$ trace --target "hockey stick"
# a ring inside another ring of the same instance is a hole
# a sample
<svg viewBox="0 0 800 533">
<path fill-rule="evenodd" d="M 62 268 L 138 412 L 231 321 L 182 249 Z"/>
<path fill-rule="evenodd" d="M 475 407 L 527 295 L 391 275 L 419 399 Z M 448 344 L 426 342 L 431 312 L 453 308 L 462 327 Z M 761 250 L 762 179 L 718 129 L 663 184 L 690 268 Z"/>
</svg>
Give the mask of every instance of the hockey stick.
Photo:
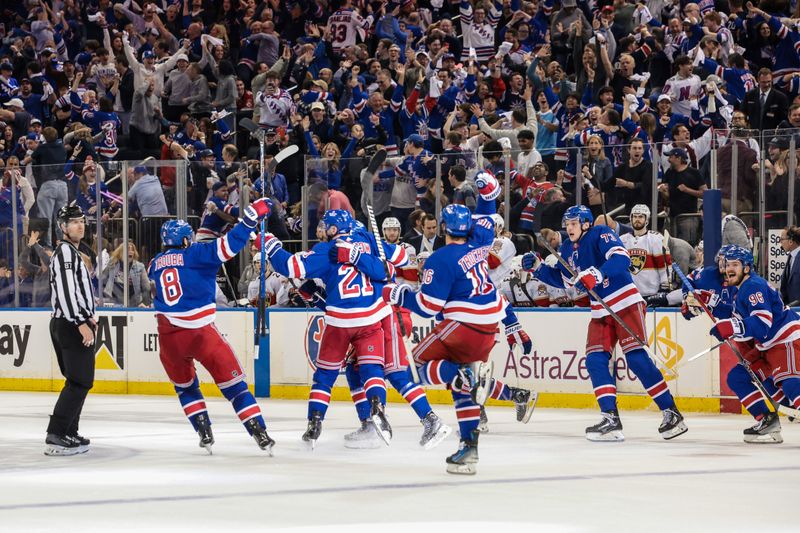
<svg viewBox="0 0 800 533">
<path fill-rule="evenodd" d="M 403 321 L 402 316 L 399 310 L 392 310 L 398 323 L 400 329 L 402 340 L 405 346 L 408 360 L 408 364 L 414 383 L 419 384 L 420 378 L 412 354 L 412 349 L 409 343 L 408 332 Z M 387 279 L 387 281 L 391 281 L 389 268 L 380 236 L 377 229 L 377 225 L 373 209 L 371 204 L 367 204 L 367 208 L 371 229 L 376 239 L 380 259 L 383 261 Z M 393 328 L 391 333 L 393 337 L 397 334 Z"/>
<path fill-rule="evenodd" d="M 723 342 L 718 343 L 709 348 L 705 349 L 698 353 L 682 361 L 677 365 L 676 364 L 676 369 L 681 368 L 686 365 L 719 348 L 725 344 L 724 340 Z"/>
<path fill-rule="evenodd" d="M 774 400 L 750 366 L 749 362 L 745 359 L 735 344 L 728 339 L 723 342 L 728 345 L 737 357 L 740 363 L 745 369 L 749 375 L 753 383 L 770 406 L 771 405 L 774 411 L 792 417 L 800 417 L 800 410 L 778 404 Z M 687 291 L 694 293 L 695 290 L 691 282 L 676 263 L 673 268 Z M 697 301 L 712 321 L 714 323 L 718 322 L 702 299 L 696 298 Z"/>
<path fill-rule="evenodd" d="M 617 323 L 621 325 L 626 332 L 647 352 L 649 356 L 663 365 L 665 370 L 677 378 L 677 373 L 672 369 L 667 366 L 666 361 L 655 355 L 646 342 L 637 335 L 611 308 L 603 299 L 599 297 L 595 291 L 587 288 L 587 293 L 602 306 Z M 577 273 L 565 259 L 551 247 L 549 243 L 543 238 L 538 238 L 540 244 L 556 257 L 559 262 L 567 271 L 574 280 L 577 276 Z"/>
</svg>

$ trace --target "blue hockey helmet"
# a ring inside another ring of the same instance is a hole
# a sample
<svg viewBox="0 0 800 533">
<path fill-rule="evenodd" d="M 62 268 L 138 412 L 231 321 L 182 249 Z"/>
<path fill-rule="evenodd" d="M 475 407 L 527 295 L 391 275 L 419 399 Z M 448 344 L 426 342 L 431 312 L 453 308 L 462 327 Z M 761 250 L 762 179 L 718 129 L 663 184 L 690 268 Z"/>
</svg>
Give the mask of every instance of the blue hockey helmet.
<svg viewBox="0 0 800 533">
<path fill-rule="evenodd" d="M 725 244 L 727 245 L 722 245 L 716 255 L 717 260 L 726 258 L 725 257 L 726 253 L 732 250 L 738 246 L 731 244 Z"/>
<path fill-rule="evenodd" d="M 724 254 L 724 259 L 727 261 L 740 261 L 743 266 L 749 266 L 752 270 L 754 267 L 754 257 L 751 251 L 743 247 L 734 245 L 729 245 L 729 249 L 726 250 Z"/>
<path fill-rule="evenodd" d="M 472 215 L 470 210 L 466 206 L 457 204 L 449 204 L 441 211 L 441 220 L 445 227 L 445 231 L 450 235 L 454 237 L 467 237 L 470 232 Z"/>
<path fill-rule="evenodd" d="M 564 213 L 562 219 L 562 227 L 566 228 L 567 221 L 572 220 L 578 220 L 582 224 L 587 221 L 590 225 L 593 224 L 594 220 L 593 216 L 589 208 L 583 205 L 576 205 L 568 208 Z"/>
<path fill-rule="evenodd" d="M 326 230 L 326 232 L 332 227 L 336 227 L 336 235 L 349 233 L 353 227 L 353 218 L 349 211 L 338 209 L 332 209 L 325 212 L 322 220 Z"/>
<path fill-rule="evenodd" d="M 174 247 L 183 246 L 185 238 L 191 242 L 193 239 L 193 231 L 189 223 L 183 220 L 169 220 L 163 223 L 160 232 L 161 240 L 163 246 L 172 246 Z"/>
</svg>

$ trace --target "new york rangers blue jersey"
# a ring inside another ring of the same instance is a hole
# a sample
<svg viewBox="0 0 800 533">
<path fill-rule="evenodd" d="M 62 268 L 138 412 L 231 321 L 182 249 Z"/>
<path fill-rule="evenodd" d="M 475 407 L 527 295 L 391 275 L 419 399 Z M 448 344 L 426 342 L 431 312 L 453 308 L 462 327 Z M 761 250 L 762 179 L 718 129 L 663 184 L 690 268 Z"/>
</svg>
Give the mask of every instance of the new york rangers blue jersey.
<svg viewBox="0 0 800 533">
<path fill-rule="evenodd" d="M 688 277 L 692 283 L 695 290 L 705 301 L 709 302 L 708 307 L 714 317 L 718 319 L 725 319 L 730 318 L 733 311 L 733 300 L 737 291 L 736 287 L 729 287 L 725 281 L 724 274 L 720 272 L 718 267 L 715 265 L 698 269 L 691 273 Z M 684 297 L 688 291 L 684 288 Z M 714 298 L 714 294 L 718 296 L 718 299 Z"/>
<path fill-rule="evenodd" d="M 504 304 L 490 279 L 487 259 L 489 252 L 489 246 L 476 247 L 469 243 L 459 244 L 452 243 L 437 250 L 426 260 L 424 270 L 422 274 L 420 292 L 404 297 L 403 306 L 423 316 L 433 317 L 442 312 L 443 318 L 469 324 L 498 324 L 505 316 Z"/>
<path fill-rule="evenodd" d="M 226 232 L 230 224 L 221 217 L 215 212 L 205 211 L 198 232 L 198 236 L 204 239 L 217 237 Z M 219 211 L 223 212 L 233 217 L 238 218 L 239 214 L 239 210 L 238 206 L 230 204 L 225 200 L 213 196 L 207 201 L 214 203 Z"/>
<path fill-rule="evenodd" d="M 630 271 L 630 258 L 624 245 L 612 229 L 604 225 L 599 225 L 590 228 L 576 244 L 565 238 L 559 253 L 577 273 L 593 266 L 603 274 L 603 282 L 594 287 L 594 292 L 607 303 L 614 313 L 644 300 L 633 282 Z M 534 273 L 535 277 L 546 284 L 559 288 L 566 288 L 570 283 L 571 278 L 569 273 L 560 263 L 553 267 L 542 264 Z M 603 306 L 592 298 L 591 305 L 591 318 L 599 318 L 609 315 Z"/>
<path fill-rule="evenodd" d="M 155 282 L 155 295 L 154 306 L 157 314 L 163 314 L 171 324 L 188 329 L 197 329 L 213 322 L 215 317 L 216 274 L 221 264 L 233 258 L 247 243 L 251 230 L 241 222 L 223 237 L 208 242 L 191 244 L 188 248 L 178 249 L 170 249 L 155 256 L 148 267 L 148 277 Z"/>
<path fill-rule="evenodd" d="M 293 255 L 280 248 L 270 258 L 271 263 L 276 272 L 286 277 L 302 279 L 320 278 L 324 283 L 326 288 L 326 307 L 324 319 L 326 324 L 344 328 L 366 326 L 380 321 L 390 313 L 390 309 L 381 297 L 381 292 L 375 288 L 371 280 L 385 279 L 385 270 L 382 263 L 372 255 L 374 245 L 367 243 L 359 234 L 340 238 L 362 248 L 362 254 L 357 267 L 350 264 L 332 263 L 329 259 L 329 249 L 335 245 L 335 241 L 317 243 L 310 252 L 301 252 Z"/>
<path fill-rule="evenodd" d="M 754 340 L 758 349 L 765 350 L 779 344 L 791 342 L 800 338 L 800 317 L 783 303 L 778 292 L 770 286 L 765 279 L 753 273 L 741 284 L 735 297 L 733 316 L 742 320 L 744 327 L 743 336 L 737 336 L 735 340 Z"/>
</svg>

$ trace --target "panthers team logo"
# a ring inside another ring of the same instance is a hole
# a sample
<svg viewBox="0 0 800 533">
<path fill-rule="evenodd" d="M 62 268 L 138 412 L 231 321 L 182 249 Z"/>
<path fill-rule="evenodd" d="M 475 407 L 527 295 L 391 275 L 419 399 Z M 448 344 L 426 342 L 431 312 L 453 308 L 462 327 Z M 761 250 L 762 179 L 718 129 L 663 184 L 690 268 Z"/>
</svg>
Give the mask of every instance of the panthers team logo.
<svg viewBox="0 0 800 533">
<path fill-rule="evenodd" d="M 638 249 L 634 248 L 628 250 L 631 262 L 630 271 L 634 275 L 638 273 L 645 267 L 647 256 L 647 251 L 642 249 Z"/>
<path fill-rule="evenodd" d="M 313 370 L 317 369 L 316 363 L 319 353 L 319 349 L 325 326 L 324 319 L 322 315 L 311 317 L 307 325 L 304 338 L 304 347 L 308 363 Z"/>
</svg>

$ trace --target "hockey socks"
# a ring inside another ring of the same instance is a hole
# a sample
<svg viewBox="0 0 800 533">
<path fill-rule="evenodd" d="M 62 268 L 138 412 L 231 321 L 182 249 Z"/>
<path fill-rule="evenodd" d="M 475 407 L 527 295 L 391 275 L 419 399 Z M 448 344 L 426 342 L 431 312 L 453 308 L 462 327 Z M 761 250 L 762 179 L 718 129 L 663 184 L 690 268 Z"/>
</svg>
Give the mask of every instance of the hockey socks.
<svg viewBox="0 0 800 533">
<path fill-rule="evenodd" d="M 444 360 L 428 361 L 417 370 L 423 385 L 439 385 L 444 384 L 451 385 L 459 373 L 460 365 Z"/>
<path fill-rule="evenodd" d="M 794 377 L 787 377 L 780 381 L 780 386 L 789 401 L 791 407 L 800 408 L 800 378 Z"/>
<path fill-rule="evenodd" d="M 412 381 L 410 370 L 406 369 L 388 374 L 386 378 L 391 384 L 403 397 L 414 410 L 418 417 L 422 420 L 432 411 L 424 389 Z"/>
<path fill-rule="evenodd" d="M 198 429 L 196 418 L 198 414 L 207 413 L 207 407 L 199 387 L 199 381 L 196 376 L 194 381 L 186 387 L 175 385 L 175 389 L 184 412 L 196 432 Z"/>
<path fill-rule="evenodd" d="M 332 370 L 317 368 L 313 376 L 313 382 L 310 392 L 308 410 L 308 419 L 312 420 L 312 415 L 315 411 L 320 413 L 320 418 L 324 419 L 331 397 L 331 390 L 339 374 L 337 370 Z"/>
<path fill-rule="evenodd" d="M 367 420 L 370 415 L 370 406 L 367 400 L 366 394 L 362 385 L 358 370 L 354 364 L 348 364 L 345 371 L 345 375 L 349 386 L 351 397 L 357 412 L 358 419 L 362 421 Z"/>
<path fill-rule="evenodd" d="M 662 411 L 669 408 L 675 407 L 675 403 L 667 384 L 661 373 L 643 348 L 637 348 L 626 353 L 626 358 L 629 367 L 644 386 L 647 392 Z"/>
<path fill-rule="evenodd" d="M 470 394 L 457 391 L 451 391 L 454 402 L 460 433 L 462 437 L 472 435 L 472 432 L 477 430 L 480 420 L 480 407 L 472 399 Z"/>
<path fill-rule="evenodd" d="M 766 402 L 763 396 L 753 383 L 747 370 L 741 365 L 737 363 L 730 371 L 727 377 L 727 384 L 737 396 L 742 404 L 754 418 L 759 419 L 770 412 Z M 764 385 L 768 392 L 775 398 L 773 391 L 775 387 L 770 377 L 770 387 L 767 388 L 765 379 Z"/>
<path fill-rule="evenodd" d="M 252 428 L 246 423 L 252 419 L 256 419 L 262 428 L 266 427 L 260 408 L 251 392 L 248 389 L 245 381 L 240 381 L 227 387 L 220 387 L 221 392 L 231 403 L 237 415 L 249 434 L 252 434 Z"/>
<path fill-rule="evenodd" d="M 615 381 L 609 370 L 609 362 L 611 355 L 607 352 L 593 352 L 586 355 L 586 367 L 589 374 L 597 401 L 601 411 L 608 413 L 617 409 L 616 396 L 617 390 L 615 385 Z"/>
<path fill-rule="evenodd" d="M 379 399 L 380 404 L 385 405 L 386 401 L 386 388 L 383 371 L 383 365 L 373 364 L 359 364 L 359 376 L 364 386 L 364 390 L 368 404 L 374 396 Z"/>
</svg>

